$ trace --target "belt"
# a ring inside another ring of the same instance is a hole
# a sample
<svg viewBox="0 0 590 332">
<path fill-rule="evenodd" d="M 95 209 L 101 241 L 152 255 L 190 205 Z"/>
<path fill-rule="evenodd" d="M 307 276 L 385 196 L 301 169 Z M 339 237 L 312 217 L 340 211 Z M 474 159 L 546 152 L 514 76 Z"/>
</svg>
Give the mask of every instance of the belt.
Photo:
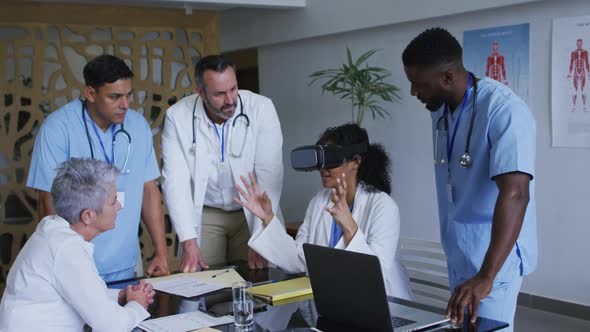
<svg viewBox="0 0 590 332">
<path fill-rule="evenodd" d="M 203 208 L 204 209 L 208 209 L 218 211 L 220 212 L 231 213 L 243 212 L 243 209 L 240 208 L 235 210 L 225 210 L 217 207 L 213 207 L 204 205 Z"/>
</svg>

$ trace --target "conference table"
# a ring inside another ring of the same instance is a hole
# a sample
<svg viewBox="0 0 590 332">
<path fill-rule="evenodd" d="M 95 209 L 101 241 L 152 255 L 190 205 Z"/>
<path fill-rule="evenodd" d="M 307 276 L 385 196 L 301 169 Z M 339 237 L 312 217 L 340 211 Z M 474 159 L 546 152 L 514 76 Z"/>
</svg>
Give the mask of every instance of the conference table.
<svg viewBox="0 0 590 332">
<path fill-rule="evenodd" d="M 306 331 L 305 328 L 316 327 L 324 332 L 339 331 L 359 331 L 359 328 L 352 328 L 334 323 L 323 321 L 318 316 L 313 299 L 308 296 L 291 303 L 274 306 L 256 299 L 254 307 L 254 323 L 250 331 L 257 332 Z M 178 296 L 160 292 L 156 292 L 155 301 L 148 309 L 152 318 L 156 318 L 198 310 L 214 315 L 233 315 L 232 298 L 231 290 L 226 289 L 205 295 L 200 297 L 187 299 Z M 243 264 L 242 266 L 233 266 L 243 278 L 255 284 L 269 280 L 284 280 L 303 275 L 288 275 L 276 268 L 270 268 L 259 270 L 250 270 Z M 466 321 L 462 329 L 451 329 L 445 324 L 428 329 L 425 331 L 454 331 L 487 332 L 501 330 L 509 325 L 505 323 L 480 317 L 474 325 Z M 438 313 L 443 313 L 441 309 L 400 299 L 389 298 L 390 301 Z M 109 288 L 124 288 L 128 285 L 137 283 L 141 278 L 136 278 L 107 284 Z M 233 323 L 225 325 L 213 327 L 214 329 L 226 332 L 236 331 Z M 137 327 L 134 331 L 143 331 Z"/>
</svg>

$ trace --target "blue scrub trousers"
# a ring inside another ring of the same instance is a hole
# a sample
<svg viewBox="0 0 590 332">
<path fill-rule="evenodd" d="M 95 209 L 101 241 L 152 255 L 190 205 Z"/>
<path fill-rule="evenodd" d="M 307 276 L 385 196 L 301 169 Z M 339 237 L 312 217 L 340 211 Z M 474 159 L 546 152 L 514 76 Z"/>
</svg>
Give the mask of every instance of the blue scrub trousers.
<svg viewBox="0 0 590 332">
<path fill-rule="evenodd" d="M 100 276 L 105 282 L 105 283 L 133 278 L 135 277 L 135 269 L 133 266 L 132 268 L 105 274 L 101 274 Z"/>
<path fill-rule="evenodd" d="M 486 299 L 481 300 L 478 311 L 478 316 L 509 323 L 509 327 L 500 330 L 504 332 L 513 332 L 514 328 L 514 318 L 517 302 L 517 298 L 524 278 L 520 276 L 509 282 L 494 282 L 492 290 Z M 457 281 L 455 280 L 450 280 L 451 294 L 458 285 L 466 281 L 466 280 Z"/>
</svg>

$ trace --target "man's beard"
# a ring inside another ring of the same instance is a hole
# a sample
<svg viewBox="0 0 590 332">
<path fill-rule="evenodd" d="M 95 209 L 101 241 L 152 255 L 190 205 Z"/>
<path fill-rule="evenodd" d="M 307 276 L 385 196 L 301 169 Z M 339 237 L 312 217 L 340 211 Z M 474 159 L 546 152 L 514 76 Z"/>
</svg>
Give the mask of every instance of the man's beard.
<svg viewBox="0 0 590 332">
<path fill-rule="evenodd" d="M 426 108 L 431 112 L 435 112 L 448 101 L 450 97 L 445 94 L 445 93 L 441 91 L 441 94 L 434 100 L 426 103 Z"/>
<path fill-rule="evenodd" d="M 233 115 L 234 114 L 229 115 L 225 113 L 221 112 L 225 109 L 234 108 L 234 111 L 237 107 L 237 101 L 233 104 L 228 104 L 224 105 L 220 108 L 217 108 L 212 105 L 209 100 L 206 99 L 206 105 L 208 110 L 217 116 L 225 120 L 226 120 L 230 119 Z"/>
<path fill-rule="evenodd" d="M 445 103 L 442 101 L 438 102 L 428 103 L 427 102 L 426 107 L 430 112 L 435 112 Z"/>
</svg>

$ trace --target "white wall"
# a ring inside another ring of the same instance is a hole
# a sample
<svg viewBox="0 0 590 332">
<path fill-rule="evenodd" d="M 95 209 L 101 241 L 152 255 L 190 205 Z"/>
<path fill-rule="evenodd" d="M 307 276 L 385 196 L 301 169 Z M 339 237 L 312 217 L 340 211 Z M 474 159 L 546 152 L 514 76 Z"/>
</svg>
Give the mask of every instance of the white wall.
<svg viewBox="0 0 590 332">
<path fill-rule="evenodd" d="M 316 70 L 333 67 L 344 61 L 346 46 L 350 46 L 356 55 L 371 48 L 383 49 L 373 58 L 373 63 L 391 69 L 394 83 L 402 88 L 403 102 L 395 105 L 391 120 L 365 121 L 372 140 L 385 145 L 393 159 L 393 196 L 401 208 L 402 220 L 402 236 L 437 240 L 439 236 L 432 161 L 432 148 L 429 116 L 421 104 L 409 94 L 409 86 L 404 75 L 400 57 L 404 47 L 417 33 L 431 26 L 445 26 L 461 41 L 463 30 L 530 22 L 531 36 L 531 90 L 530 107 L 537 122 L 537 199 L 540 259 L 537 271 L 524 280 L 523 291 L 537 295 L 590 305 L 590 263 L 588 257 L 590 250 L 590 205 L 588 201 L 590 194 L 590 149 L 550 148 L 550 54 L 551 18 L 590 14 L 590 1 L 584 0 L 547 1 L 400 24 L 385 27 L 273 45 L 260 48 L 259 53 L 261 92 L 272 98 L 278 110 L 284 134 L 285 181 L 282 204 L 287 220 L 302 220 L 308 200 L 320 186 L 318 173 L 297 173 L 288 168 L 288 152 L 296 146 L 313 143 L 326 127 L 350 121 L 350 106 L 329 95 L 322 96 L 318 85 L 308 87 L 308 74 Z"/>
<path fill-rule="evenodd" d="M 468 12 L 484 9 L 497 8 L 506 6 L 547 0 L 413 0 L 368 0 L 364 1 L 354 0 L 307 0 L 305 9 L 285 10 L 238 9 L 223 11 L 220 15 L 220 47 L 223 52 L 283 42 L 387 25 Z"/>
</svg>

